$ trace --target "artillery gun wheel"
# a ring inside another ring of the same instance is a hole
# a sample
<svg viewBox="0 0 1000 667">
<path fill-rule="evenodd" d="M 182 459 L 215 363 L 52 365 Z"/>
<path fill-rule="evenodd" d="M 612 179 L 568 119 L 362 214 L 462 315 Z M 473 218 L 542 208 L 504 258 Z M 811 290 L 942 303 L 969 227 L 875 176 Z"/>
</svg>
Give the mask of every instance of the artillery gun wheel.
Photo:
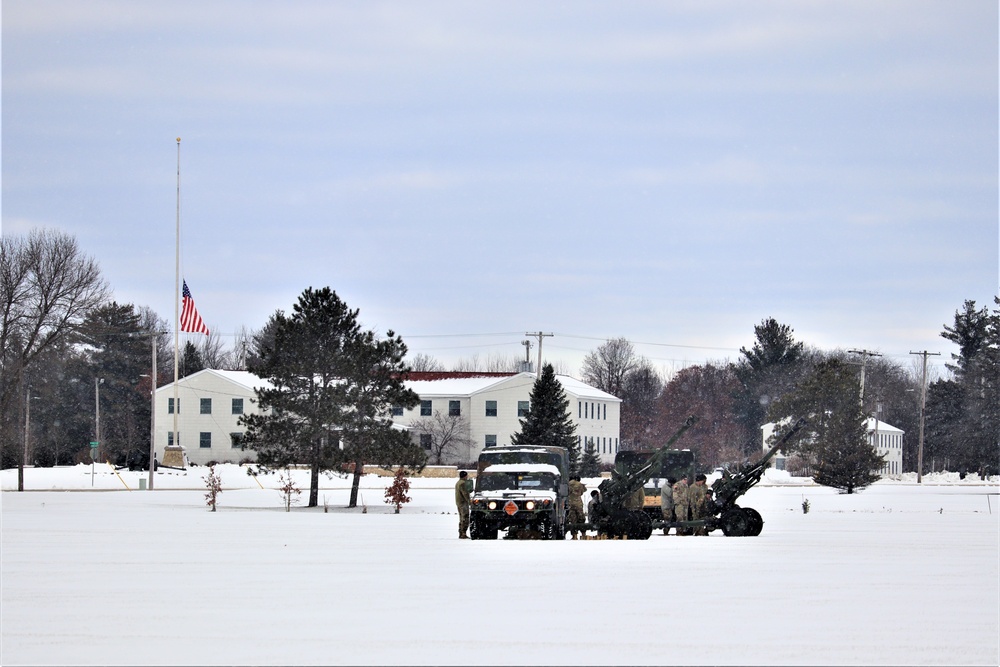
<svg viewBox="0 0 1000 667">
<path fill-rule="evenodd" d="M 722 514 L 721 519 L 721 527 L 725 536 L 747 536 L 752 535 L 752 526 L 753 520 L 750 515 L 741 508 L 736 505 Z"/>
<path fill-rule="evenodd" d="M 647 513 L 640 511 L 632 511 L 629 516 L 628 537 L 631 540 L 645 540 L 649 539 L 652 533 L 652 521 Z"/>
<path fill-rule="evenodd" d="M 764 522 L 759 512 L 752 508 L 747 507 L 741 509 L 748 517 L 750 521 L 750 531 L 747 535 L 754 536 L 758 536 L 762 531 Z"/>
</svg>

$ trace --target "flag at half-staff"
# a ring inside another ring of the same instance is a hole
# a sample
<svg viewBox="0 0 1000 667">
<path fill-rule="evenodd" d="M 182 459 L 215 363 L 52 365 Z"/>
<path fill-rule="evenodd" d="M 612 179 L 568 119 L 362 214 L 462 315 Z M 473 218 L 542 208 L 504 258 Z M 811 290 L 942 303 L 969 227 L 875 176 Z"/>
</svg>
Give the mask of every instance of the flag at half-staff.
<svg viewBox="0 0 1000 667">
<path fill-rule="evenodd" d="M 209 334 L 209 330 L 196 309 L 193 298 L 185 280 L 183 283 L 182 298 L 182 306 L 180 318 L 180 330 L 186 332 Z"/>
</svg>

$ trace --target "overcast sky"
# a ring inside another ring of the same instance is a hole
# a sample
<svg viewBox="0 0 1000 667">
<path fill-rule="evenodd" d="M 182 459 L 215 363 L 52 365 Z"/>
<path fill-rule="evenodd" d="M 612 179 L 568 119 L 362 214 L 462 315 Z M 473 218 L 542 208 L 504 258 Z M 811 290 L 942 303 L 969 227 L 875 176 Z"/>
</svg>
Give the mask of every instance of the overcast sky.
<svg viewBox="0 0 1000 667">
<path fill-rule="evenodd" d="M 577 374 L 582 356 L 608 338 L 624 336 L 665 371 L 706 360 L 736 359 L 754 340 L 753 327 L 769 316 L 793 328 L 797 339 L 822 349 L 864 348 L 907 362 L 911 351 L 956 352 L 939 334 L 967 298 L 989 307 L 998 289 L 998 12 L 995 0 L 838 2 L 328 2 L 3 0 L 2 9 L 2 231 L 6 236 L 44 227 L 66 231 L 99 263 L 119 302 L 149 306 L 170 321 L 173 317 L 178 146 L 181 136 L 181 270 L 208 325 L 223 334 L 261 326 L 275 309 L 289 310 L 304 288 L 330 286 L 375 330 L 400 332 L 411 349 L 443 360 L 524 355 L 525 331 L 553 333 L 543 344 L 546 358 Z"/>
</svg>

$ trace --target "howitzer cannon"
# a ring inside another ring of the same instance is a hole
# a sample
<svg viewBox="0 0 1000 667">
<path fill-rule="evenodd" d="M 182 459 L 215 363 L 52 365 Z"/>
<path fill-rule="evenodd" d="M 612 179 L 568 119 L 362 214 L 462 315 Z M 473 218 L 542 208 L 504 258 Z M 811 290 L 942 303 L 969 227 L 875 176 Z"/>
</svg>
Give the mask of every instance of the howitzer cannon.
<svg viewBox="0 0 1000 667">
<path fill-rule="evenodd" d="M 806 423 L 804 419 L 799 419 L 790 430 L 755 463 L 744 465 L 735 472 L 724 471 L 722 476 L 712 484 L 714 498 L 705 511 L 713 515 L 701 521 L 681 522 L 681 524 L 696 527 L 702 526 L 708 530 L 721 529 L 726 536 L 758 536 L 763 528 L 763 519 L 755 509 L 736 505 L 737 500 L 759 482 L 767 468 L 770 460 Z"/>
<path fill-rule="evenodd" d="M 578 527 L 596 530 L 600 536 L 612 538 L 648 539 L 652 533 L 653 522 L 649 515 L 642 511 L 641 499 L 635 507 L 630 507 L 630 501 L 636 494 L 641 492 L 651 470 L 659 470 L 663 459 L 676 441 L 698 421 L 698 417 L 690 416 L 679 430 L 640 467 L 620 471 L 614 470 L 611 478 L 602 481 L 598 488 L 599 497 L 588 523 Z"/>
</svg>

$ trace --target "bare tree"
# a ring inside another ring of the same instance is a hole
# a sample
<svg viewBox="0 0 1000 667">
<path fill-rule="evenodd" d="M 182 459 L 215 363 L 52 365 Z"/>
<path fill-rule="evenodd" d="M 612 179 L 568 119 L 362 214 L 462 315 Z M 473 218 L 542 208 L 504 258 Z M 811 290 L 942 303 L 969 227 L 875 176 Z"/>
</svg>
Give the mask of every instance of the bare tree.
<svg viewBox="0 0 1000 667">
<path fill-rule="evenodd" d="M 230 369 L 232 354 L 224 348 L 224 344 L 221 336 L 213 328 L 209 334 L 202 341 L 200 347 L 200 352 L 205 368 L 214 369 Z"/>
<path fill-rule="evenodd" d="M 5 441 L 18 431 L 11 422 L 15 418 L 16 406 L 25 374 L 36 358 L 68 337 L 82 322 L 89 311 L 106 300 L 109 292 L 96 261 L 81 252 L 74 238 L 61 232 L 46 230 L 34 230 L 25 237 L 3 236 L 0 240 L 0 341 L 0 430 Z M 3 442 L 5 448 L 12 443 Z"/>
<path fill-rule="evenodd" d="M 592 352 L 588 353 L 583 362 L 582 372 L 584 381 L 597 388 L 616 396 L 622 396 L 626 378 L 630 372 L 639 367 L 641 361 L 630 342 L 623 337 L 608 341 Z"/>
<path fill-rule="evenodd" d="M 442 415 L 440 411 L 435 411 L 430 419 L 416 419 L 411 421 L 410 426 L 413 433 L 417 434 L 424 446 L 429 446 L 429 459 L 437 465 L 442 465 L 446 461 L 460 463 L 467 462 L 471 457 L 471 451 L 472 441 L 470 435 L 470 427 L 468 421 L 464 416 Z"/>
<path fill-rule="evenodd" d="M 410 365 L 411 370 L 417 372 L 442 372 L 446 369 L 443 364 L 433 357 L 420 353 L 411 360 Z"/>
</svg>

